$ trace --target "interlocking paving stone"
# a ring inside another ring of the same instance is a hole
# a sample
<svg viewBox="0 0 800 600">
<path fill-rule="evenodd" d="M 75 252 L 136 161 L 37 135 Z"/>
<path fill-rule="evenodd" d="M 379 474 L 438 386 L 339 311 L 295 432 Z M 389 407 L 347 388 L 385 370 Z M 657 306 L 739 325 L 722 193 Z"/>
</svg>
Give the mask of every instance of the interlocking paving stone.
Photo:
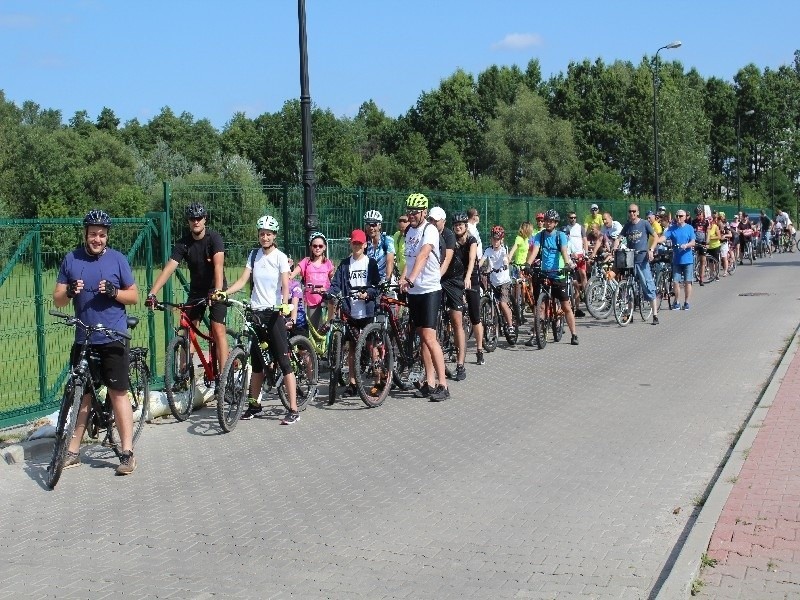
<svg viewBox="0 0 800 600">
<path fill-rule="evenodd" d="M 356 398 L 326 407 L 323 386 L 319 403 L 309 407 L 292 428 L 277 425 L 283 410 L 271 395 L 266 416 L 242 423 L 230 434 L 220 435 L 213 409 L 202 409 L 184 424 L 163 420 L 147 426 L 137 451 L 138 471 L 126 478 L 113 477 L 115 462 L 103 448 L 89 448 L 86 465 L 65 472 L 55 492 L 43 489 L 41 463 L 0 469 L 0 565 L 0 596 L 61 597 L 66 583 L 77 598 L 106 593 L 125 597 L 224 598 L 649 598 L 695 510 L 693 501 L 704 492 L 799 320 L 799 287 L 792 255 L 737 270 L 735 276 L 695 291 L 692 312 L 662 312 L 658 328 L 642 322 L 638 315 L 629 327 L 579 318 L 580 347 L 550 342 L 543 351 L 520 346 L 488 353 L 486 366 L 476 366 L 470 349 L 465 382 L 450 382 L 452 398 L 437 405 L 399 393 L 378 409 L 366 409 Z M 770 290 L 771 296 L 738 297 L 738 291 Z"/>
</svg>

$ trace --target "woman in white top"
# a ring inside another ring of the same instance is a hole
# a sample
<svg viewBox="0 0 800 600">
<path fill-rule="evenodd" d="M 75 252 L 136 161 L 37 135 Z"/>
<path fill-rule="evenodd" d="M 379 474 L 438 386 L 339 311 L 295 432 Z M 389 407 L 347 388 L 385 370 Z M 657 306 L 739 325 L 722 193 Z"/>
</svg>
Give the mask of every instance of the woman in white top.
<svg viewBox="0 0 800 600">
<path fill-rule="evenodd" d="M 299 413 L 296 400 L 296 380 L 290 364 L 287 322 L 282 313 L 286 306 L 290 309 L 289 275 L 290 269 L 287 256 L 276 247 L 275 240 L 279 228 L 277 220 L 266 214 L 257 221 L 260 248 L 249 254 L 244 270 L 239 279 L 226 290 L 225 294 L 232 294 L 242 289 L 252 277 L 251 306 L 259 335 L 259 341 L 267 341 L 273 358 L 281 368 L 290 405 L 290 409 L 280 424 L 289 425 L 299 421 Z M 264 362 L 260 347 L 254 342 L 251 346 L 251 361 L 252 369 L 247 410 L 241 417 L 245 420 L 251 419 L 262 411 L 260 396 L 264 378 Z"/>
</svg>

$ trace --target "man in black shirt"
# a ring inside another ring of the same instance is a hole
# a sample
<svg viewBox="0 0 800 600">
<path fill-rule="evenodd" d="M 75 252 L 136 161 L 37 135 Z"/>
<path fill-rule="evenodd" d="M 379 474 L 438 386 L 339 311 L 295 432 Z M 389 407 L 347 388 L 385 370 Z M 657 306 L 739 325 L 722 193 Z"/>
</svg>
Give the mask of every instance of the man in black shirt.
<svg viewBox="0 0 800 600">
<path fill-rule="evenodd" d="M 213 292 L 224 290 L 227 286 L 224 274 L 224 243 L 220 234 L 207 228 L 208 213 L 201 203 L 193 203 L 186 207 L 186 216 L 189 227 L 189 233 L 180 239 L 173 247 L 171 257 L 157 278 L 147 297 L 146 305 L 151 308 L 157 303 L 156 295 L 177 269 L 181 261 L 186 260 L 190 275 L 189 304 L 194 300 L 207 299 Z M 225 326 L 227 307 L 222 303 L 215 303 L 210 308 L 211 336 L 216 345 L 219 370 L 220 373 L 228 356 L 228 345 Z M 206 305 L 195 306 L 189 316 L 196 325 L 205 314 Z"/>
<path fill-rule="evenodd" d="M 456 237 L 452 230 L 445 226 L 446 213 L 441 207 L 433 207 L 429 214 L 429 220 L 435 224 L 440 235 L 440 255 L 442 259 L 441 267 L 442 271 L 441 280 L 443 303 L 449 314 L 452 325 L 457 359 L 457 367 L 453 378 L 457 381 L 465 379 L 466 375 L 464 364 L 465 360 L 466 342 L 462 321 L 464 304 L 464 281 L 465 267 L 461 260 L 461 255 L 456 252 Z"/>
</svg>

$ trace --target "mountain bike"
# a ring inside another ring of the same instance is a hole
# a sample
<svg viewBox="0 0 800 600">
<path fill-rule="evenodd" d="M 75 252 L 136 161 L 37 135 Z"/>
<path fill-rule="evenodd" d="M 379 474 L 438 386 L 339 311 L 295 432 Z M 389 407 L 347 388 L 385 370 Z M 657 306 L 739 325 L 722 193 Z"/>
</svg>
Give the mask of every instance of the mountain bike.
<svg viewBox="0 0 800 600">
<path fill-rule="evenodd" d="M 665 300 L 668 308 L 678 301 L 674 293 L 672 263 L 672 253 L 671 248 L 656 253 L 654 260 L 651 264 L 654 274 L 654 279 L 657 297 L 657 304 L 660 311 Z"/>
<path fill-rule="evenodd" d="M 501 298 L 497 294 L 489 279 L 489 274 L 505 271 L 509 267 L 505 264 L 503 267 L 481 271 L 484 293 L 480 301 L 480 310 L 481 320 L 484 326 L 484 348 L 488 353 L 496 350 L 499 334 L 501 329 L 509 345 L 515 345 L 518 340 L 518 333 L 520 318 L 519 305 L 513 302 L 508 302 L 512 316 L 512 323 L 508 324 L 500 307 Z"/>
<path fill-rule="evenodd" d="M 210 335 L 200 330 L 192 321 L 189 315 L 193 308 L 207 304 L 206 298 L 187 303 L 157 302 L 153 308 L 157 310 L 175 309 L 179 311 L 179 324 L 174 328 L 175 335 L 168 345 L 165 357 L 164 378 L 164 389 L 170 411 L 177 421 L 186 421 L 193 410 L 195 370 L 194 354 L 199 358 L 203 371 L 203 380 L 206 387 L 216 386 L 219 381 L 219 371 L 216 344 Z M 208 345 L 208 353 L 204 352 L 200 344 L 201 339 Z M 236 336 L 236 332 L 229 329 L 228 335 Z"/>
<path fill-rule="evenodd" d="M 48 314 L 65 321 L 64 325 L 79 328 L 84 332 L 85 338 L 80 348 L 76 365 L 71 367 L 65 385 L 58 417 L 53 454 L 47 469 L 46 484 L 49 489 L 54 489 L 61 476 L 70 442 L 75 432 L 80 407 L 85 394 L 90 394 L 90 405 L 86 428 L 86 435 L 92 439 L 100 439 L 101 432 L 105 432 L 100 445 L 110 448 L 118 458 L 122 455 L 121 441 L 108 394 L 101 398 L 99 388 L 102 384 L 99 359 L 92 351 L 88 341 L 93 333 L 103 334 L 112 341 L 123 340 L 127 343 L 132 337 L 128 334 L 109 329 L 102 325 L 88 325 L 79 319 L 56 310 L 50 310 Z M 129 348 L 129 384 L 128 395 L 133 413 L 133 444 L 135 445 L 140 437 L 145 423 L 149 418 L 149 386 L 150 374 L 146 363 L 147 349 L 143 347 Z M 134 329 L 139 321 L 137 317 L 128 317 L 127 325 L 130 330 Z"/>
<path fill-rule="evenodd" d="M 605 256 L 599 255 L 592 260 L 591 274 L 585 293 L 585 302 L 588 312 L 596 319 L 606 319 L 613 309 L 613 295 L 618 286 L 616 274 L 611 268 L 610 263 L 605 260 Z"/>
<path fill-rule="evenodd" d="M 329 337 L 328 348 L 328 360 L 330 371 L 328 391 L 328 404 L 331 405 L 336 402 L 338 395 L 338 389 L 340 385 L 345 385 L 343 378 L 345 372 L 349 374 L 346 355 L 344 351 L 344 344 L 350 329 L 350 318 L 343 309 L 343 304 L 346 296 L 341 293 L 333 294 L 327 292 L 322 295 L 325 299 L 333 302 L 333 314 L 328 323 L 328 333 Z M 355 298 L 363 289 L 352 288 L 349 298 Z M 354 335 L 358 333 L 355 329 L 351 330 Z"/>
<path fill-rule="evenodd" d="M 700 255 L 705 256 L 705 268 L 704 275 L 702 282 L 706 284 L 713 282 L 719 279 L 720 263 L 715 257 L 708 254 L 707 244 L 703 243 L 699 243 L 695 245 L 694 266 L 694 276 L 696 281 L 700 281 Z"/>
<path fill-rule="evenodd" d="M 257 343 L 261 352 L 264 364 L 264 382 L 262 390 L 268 393 L 272 388 L 276 389 L 281 402 L 286 409 L 290 410 L 289 396 L 285 384 L 285 377 L 278 364 L 271 355 L 268 341 L 259 337 L 259 321 L 261 312 L 267 316 L 279 307 L 254 312 L 248 302 L 243 302 L 233 298 L 228 298 L 222 302 L 238 311 L 241 317 L 242 329 L 234 335 L 235 340 L 221 374 L 217 399 L 217 414 L 220 427 L 227 433 L 235 428 L 247 402 L 249 390 L 250 367 L 249 366 L 251 346 Z M 318 365 L 317 356 L 309 339 L 301 335 L 296 335 L 289 338 L 289 360 L 296 382 L 296 403 L 299 411 L 304 410 L 308 402 L 316 397 L 318 382 Z"/>
<path fill-rule="evenodd" d="M 531 346 L 534 339 L 538 349 L 544 349 L 547 343 L 548 331 L 552 332 L 553 341 L 557 342 L 562 339 L 565 327 L 565 316 L 560 300 L 554 297 L 553 286 L 555 280 L 564 277 L 567 288 L 568 297 L 572 296 L 571 284 L 572 286 L 571 269 L 566 268 L 553 271 L 545 271 L 535 266 L 532 270 L 532 275 L 538 283 L 539 287 L 538 297 L 534 314 L 533 338 L 525 344 Z"/>
<path fill-rule="evenodd" d="M 652 313 L 652 303 L 644 299 L 643 294 L 643 289 L 636 274 L 634 267 L 627 267 L 621 270 L 619 286 L 615 292 L 613 302 L 613 309 L 616 322 L 621 326 L 625 326 L 629 324 L 633 317 L 633 313 L 638 309 L 643 321 L 648 321 Z M 629 250 L 625 252 L 634 252 Z"/>
<path fill-rule="evenodd" d="M 387 292 L 398 287 L 386 285 L 382 287 L 377 303 L 375 320 L 361 331 L 356 348 L 356 378 L 362 400 L 368 406 L 378 406 L 384 401 L 389 392 L 387 373 L 391 373 L 392 380 L 399 389 L 406 391 L 424 379 L 424 369 L 422 364 L 420 339 L 408 317 L 408 310 L 397 310 L 406 306 L 405 302 L 389 296 Z"/>
</svg>

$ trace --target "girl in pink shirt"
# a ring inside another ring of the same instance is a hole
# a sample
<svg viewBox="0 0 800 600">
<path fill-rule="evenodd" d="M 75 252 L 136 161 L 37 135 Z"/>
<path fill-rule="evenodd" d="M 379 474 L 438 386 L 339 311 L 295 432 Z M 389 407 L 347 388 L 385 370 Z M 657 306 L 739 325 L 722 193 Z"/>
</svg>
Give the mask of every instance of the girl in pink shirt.
<svg viewBox="0 0 800 600">
<path fill-rule="evenodd" d="M 310 256 L 302 259 L 291 273 L 291 279 L 301 273 L 304 286 L 304 295 L 306 306 L 306 315 L 309 321 L 313 324 L 315 329 L 319 329 L 323 320 L 322 312 L 324 307 L 322 295 L 314 292 L 312 288 L 328 290 L 335 270 L 333 263 L 327 258 L 327 239 L 322 233 L 316 232 L 311 235 L 309 243 L 310 249 Z"/>
</svg>

